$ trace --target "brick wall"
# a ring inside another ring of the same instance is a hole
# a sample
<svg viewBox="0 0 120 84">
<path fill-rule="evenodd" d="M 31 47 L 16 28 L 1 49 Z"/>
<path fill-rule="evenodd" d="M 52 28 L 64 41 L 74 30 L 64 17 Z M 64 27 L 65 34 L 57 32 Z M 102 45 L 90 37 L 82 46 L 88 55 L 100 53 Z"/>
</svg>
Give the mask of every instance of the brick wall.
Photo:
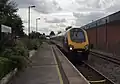
<svg viewBox="0 0 120 84">
<path fill-rule="evenodd" d="M 120 45 L 120 21 L 117 21 L 107 24 L 94 28 L 87 29 L 88 35 L 90 42 L 90 43 L 94 45 L 94 48 L 96 48 L 96 47 L 100 49 L 105 50 L 110 52 L 114 52 L 115 50 L 116 53 L 120 53 L 119 52 L 120 47 L 119 49 Z"/>
</svg>

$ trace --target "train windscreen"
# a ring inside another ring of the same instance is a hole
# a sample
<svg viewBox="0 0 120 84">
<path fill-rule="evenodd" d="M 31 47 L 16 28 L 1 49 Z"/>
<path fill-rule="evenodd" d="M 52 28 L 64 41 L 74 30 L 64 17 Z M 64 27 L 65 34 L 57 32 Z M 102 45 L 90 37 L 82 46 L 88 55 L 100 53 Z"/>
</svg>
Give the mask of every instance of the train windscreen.
<svg viewBox="0 0 120 84">
<path fill-rule="evenodd" d="M 85 36 L 83 30 L 76 28 L 71 30 L 70 31 L 70 36 L 72 41 L 75 42 L 81 42 L 79 43 L 85 42 Z"/>
</svg>

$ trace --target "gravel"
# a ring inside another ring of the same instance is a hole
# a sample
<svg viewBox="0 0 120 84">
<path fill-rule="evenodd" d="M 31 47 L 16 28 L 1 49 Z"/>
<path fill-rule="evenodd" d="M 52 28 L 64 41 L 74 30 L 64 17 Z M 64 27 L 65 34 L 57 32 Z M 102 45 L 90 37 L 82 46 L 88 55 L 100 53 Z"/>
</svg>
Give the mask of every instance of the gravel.
<svg viewBox="0 0 120 84">
<path fill-rule="evenodd" d="M 89 58 L 88 63 L 99 71 L 103 74 L 114 82 L 116 83 L 114 84 L 120 84 L 120 65 L 116 64 L 113 63 L 98 57 L 96 57 L 92 55 L 90 55 Z"/>
</svg>

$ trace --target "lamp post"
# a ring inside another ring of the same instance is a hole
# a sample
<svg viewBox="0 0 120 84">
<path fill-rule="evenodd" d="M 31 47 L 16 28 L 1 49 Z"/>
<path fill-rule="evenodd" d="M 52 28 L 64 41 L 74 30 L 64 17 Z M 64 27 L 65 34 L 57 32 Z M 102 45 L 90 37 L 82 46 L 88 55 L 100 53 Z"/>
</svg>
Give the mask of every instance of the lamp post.
<svg viewBox="0 0 120 84">
<path fill-rule="evenodd" d="M 29 6 L 28 9 L 28 36 L 30 32 L 30 8 L 35 8 L 35 6 Z"/>
<path fill-rule="evenodd" d="M 41 19 L 39 18 L 37 18 L 36 21 L 36 33 L 37 31 L 37 21 Z"/>
</svg>

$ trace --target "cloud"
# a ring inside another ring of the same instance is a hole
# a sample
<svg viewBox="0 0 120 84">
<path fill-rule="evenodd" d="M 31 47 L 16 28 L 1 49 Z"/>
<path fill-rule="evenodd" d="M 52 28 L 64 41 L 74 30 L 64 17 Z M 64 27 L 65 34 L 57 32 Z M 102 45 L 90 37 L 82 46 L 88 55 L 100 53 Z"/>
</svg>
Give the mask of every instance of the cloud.
<svg viewBox="0 0 120 84">
<path fill-rule="evenodd" d="M 52 31 L 48 28 L 42 28 L 37 31 L 43 32 L 47 32 Z"/>
<path fill-rule="evenodd" d="M 22 23 L 27 23 L 29 22 L 25 20 L 21 20 L 24 22 Z"/>
<path fill-rule="evenodd" d="M 105 10 L 107 11 L 105 12 L 111 13 L 115 12 L 120 11 L 120 2 L 119 4 L 120 0 L 114 0 L 114 5 L 113 5 Z"/>
<path fill-rule="evenodd" d="M 31 10 L 31 25 L 33 28 L 34 26 L 33 31 L 35 27 L 35 22 L 37 17 L 43 18 L 39 21 L 37 22 L 39 23 L 38 27 L 40 30 L 40 32 L 48 32 L 52 30 L 56 32 L 59 30 L 65 29 L 63 28 L 70 25 L 81 26 L 87 24 L 93 20 L 96 20 L 105 16 L 113 13 L 114 12 L 119 11 L 120 7 L 120 0 L 15 0 L 18 5 L 20 9 L 19 12 L 18 12 L 22 19 L 24 23 L 25 28 L 27 28 L 27 25 L 28 17 L 26 17 L 28 12 L 28 6 L 33 5 L 34 5 L 37 7 L 33 9 L 35 10 Z"/>
<path fill-rule="evenodd" d="M 76 21 L 75 25 L 77 26 L 81 26 L 86 24 L 92 21 L 92 20 L 96 20 L 102 17 L 103 16 L 105 16 L 105 13 L 103 12 L 92 12 L 90 13 L 83 14 L 81 13 L 74 13 L 72 14 L 76 17 Z"/>
<path fill-rule="evenodd" d="M 73 12 L 73 16 L 77 18 L 81 18 L 90 14 L 90 12 L 85 12 L 77 13 Z"/>
<path fill-rule="evenodd" d="M 76 12 L 72 14 L 76 17 L 76 24 L 75 25 L 79 26 L 87 24 L 93 20 L 95 20 L 106 16 L 113 13 L 114 12 L 119 10 L 120 6 L 120 4 L 118 3 L 120 0 L 75 0 L 77 4 L 78 3 L 80 6 L 76 9 L 81 12 Z"/>
<path fill-rule="evenodd" d="M 66 25 L 62 23 L 58 25 L 61 27 L 66 27 Z"/>
<path fill-rule="evenodd" d="M 106 9 L 108 13 L 109 11 L 112 12 L 119 10 L 120 5 L 119 5 L 118 1 L 119 3 L 120 0 L 14 0 L 18 5 L 20 8 L 26 8 L 31 5 L 35 5 L 37 7 L 34 9 L 41 13 L 54 13 L 64 11 L 78 12 L 85 11 L 89 11 L 87 12 L 92 11 L 106 11 Z"/>
<path fill-rule="evenodd" d="M 18 7 L 23 8 L 25 8 L 31 5 L 35 5 L 37 1 L 38 0 L 13 0 L 17 3 L 15 4 L 18 4 Z"/>
<path fill-rule="evenodd" d="M 49 27 L 53 29 L 53 28 L 57 28 L 57 26 L 55 25 L 50 25 Z"/>
<path fill-rule="evenodd" d="M 38 12 L 47 13 L 51 13 L 59 11 L 63 10 L 62 9 L 56 1 L 46 0 L 40 0 L 42 1 L 38 1 L 37 5 L 36 3 L 37 7 L 36 5 L 36 9 Z"/>
<path fill-rule="evenodd" d="M 61 23 L 66 22 L 66 19 L 61 19 L 55 18 L 50 20 L 46 19 L 46 23 Z"/>
<path fill-rule="evenodd" d="M 83 5 L 79 7 L 84 7 L 86 9 L 93 9 L 96 10 L 94 9 L 101 10 L 102 10 L 110 7 L 114 5 L 116 3 L 114 2 L 118 0 L 75 0 L 77 4 L 78 2 L 79 5 Z"/>
<path fill-rule="evenodd" d="M 55 0 L 15 0 L 15 1 L 18 5 L 20 8 L 25 8 L 31 5 L 35 5 L 36 6 L 35 10 L 41 13 L 51 13 L 59 11 L 63 10 L 62 9 L 59 5 Z"/>
</svg>

